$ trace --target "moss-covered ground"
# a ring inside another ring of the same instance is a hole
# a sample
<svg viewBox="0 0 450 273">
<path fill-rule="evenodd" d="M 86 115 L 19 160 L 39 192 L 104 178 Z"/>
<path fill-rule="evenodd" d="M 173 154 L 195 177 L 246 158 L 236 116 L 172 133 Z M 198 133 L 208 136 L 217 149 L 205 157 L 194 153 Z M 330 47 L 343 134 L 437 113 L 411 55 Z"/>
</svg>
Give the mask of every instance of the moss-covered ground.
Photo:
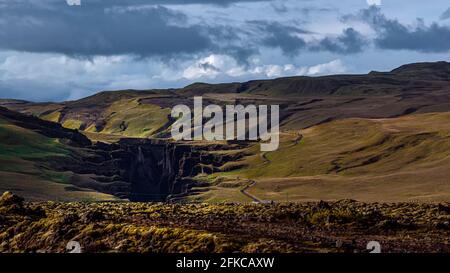
<svg viewBox="0 0 450 273">
<path fill-rule="evenodd" d="M 398 203 L 394 204 L 362 203 L 350 200 L 343 200 L 336 202 L 289 203 L 283 204 L 186 204 L 110 202 L 90 203 L 62 203 L 52 202 L 24 203 L 22 199 L 10 193 L 4 193 L 0 200 L 0 252 L 65 252 L 67 243 L 74 240 L 80 243 L 84 252 L 180 253 L 245 252 L 256 253 L 273 252 L 366 252 L 366 246 L 369 241 L 375 240 L 381 243 L 383 252 L 450 252 L 450 203 L 430 204 Z"/>
</svg>

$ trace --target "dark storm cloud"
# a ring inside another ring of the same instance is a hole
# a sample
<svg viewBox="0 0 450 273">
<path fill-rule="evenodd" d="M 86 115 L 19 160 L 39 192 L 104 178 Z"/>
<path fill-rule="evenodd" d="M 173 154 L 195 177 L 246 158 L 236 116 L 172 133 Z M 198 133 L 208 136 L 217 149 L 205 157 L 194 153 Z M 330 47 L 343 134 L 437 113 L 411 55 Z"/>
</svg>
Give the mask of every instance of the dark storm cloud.
<svg viewBox="0 0 450 273">
<path fill-rule="evenodd" d="M 83 0 L 88 4 L 94 3 L 100 5 L 109 5 L 107 6 L 114 5 L 173 5 L 194 4 L 209 4 L 214 5 L 227 6 L 234 3 L 253 2 L 268 2 L 273 0 Z"/>
<path fill-rule="evenodd" d="M 440 19 L 442 20 L 445 20 L 450 18 L 450 8 L 449 8 L 441 15 Z"/>
<path fill-rule="evenodd" d="M 286 54 L 290 55 L 294 55 L 298 53 L 302 49 L 306 48 L 306 42 L 298 35 L 304 34 L 308 34 L 309 32 L 305 30 L 295 27 L 282 24 L 277 22 L 259 21 L 251 21 L 247 23 L 257 28 L 256 29 L 260 32 L 261 40 L 261 44 L 268 47 L 279 48 Z"/>
<path fill-rule="evenodd" d="M 237 3 L 254 2 L 269 2 L 274 0 L 81 0 L 81 4 L 87 6 L 92 6 L 100 7 L 140 5 L 173 5 L 196 4 L 206 4 L 223 6 L 227 6 L 231 4 Z M 16 5 L 33 5 L 40 6 L 63 5 L 67 5 L 67 0 L 0 0 L 0 7 L 7 4 L 9 6 Z"/>
<path fill-rule="evenodd" d="M 358 32 L 352 28 L 346 28 L 341 35 L 336 38 L 332 38 L 328 37 L 323 39 L 316 45 L 312 47 L 313 50 L 317 50 L 328 51 L 343 54 L 349 54 L 362 52 L 367 42 L 363 35 Z"/>
<path fill-rule="evenodd" d="M 0 48 L 4 49 L 31 52 L 49 52 L 85 56 L 123 54 L 134 54 L 142 56 L 163 55 L 198 52 L 212 47 L 211 42 L 206 33 L 205 29 L 199 26 L 183 26 L 176 24 L 186 20 L 185 15 L 170 10 L 160 6 L 128 11 L 117 9 L 108 10 L 93 8 L 63 6 L 55 10 L 46 8 L 32 8 L 28 6 L 20 8 L 9 7 L 0 9 Z"/>
<path fill-rule="evenodd" d="M 353 29 L 346 29 L 341 36 L 334 38 L 326 38 L 318 43 L 307 43 L 302 37 L 312 33 L 295 25 L 302 25 L 303 21 L 297 21 L 294 26 L 280 23 L 261 20 L 248 22 L 238 27 L 231 25 L 209 25 L 208 23 L 188 24 L 189 18 L 183 13 L 165 7 L 170 4 L 210 3 L 223 5 L 240 2 L 253 2 L 261 0 L 226 0 L 222 1 L 192 0 L 183 1 L 179 0 L 99 0 L 81 1 L 81 6 L 70 6 L 63 0 L 20 0 L 10 1 L 0 0 L 0 49 L 29 52 L 46 53 L 61 53 L 69 56 L 84 57 L 131 54 L 141 57 L 161 57 L 168 60 L 175 56 L 179 58 L 183 56 L 189 58 L 198 53 L 217 53 L 231 55 L 241 64 L 246 64 L 250 56 L 258 54 L 262 46 L 281 49 L 285 55 L 292 56 L 297 55 L 302 50 L 319 50 L 342 54 L 360 52 L 364 44 L 361 35 Z M 164 2 L 164 6 L 156 5 Z"/>
<path fill-rule="evenodd" d="M 212 42 L 215 46 L 214 51 L 217 53 L 229 55 L 235 58 L 238 63 L 243 65 L 247 64 L 248 58 L 251 56 L 259 53 L 258 47 L 253 40 L 255 40 L 252 32 L 247 30 L 244 28 L 238 28 L 231 26 L 222 25 L 218 26 L 209 26 L 207 31 L 208 35 Z"/>
<path fill-rule="evenodd" d="M 22 0 L 10 1 L 0 0 L 0 49 L 30 52 L 47 53 L 58 53 L 80 57 L 91 57 L 97 55 L 113 55 L 130 54 L 142 57 L 155 56 L 166 58 L 179 57 L 183 55 L 189 56 L 196 53 L 221 53 L 231 55 L 240 63 L 246 63 L 248 57 L 258 52 L 258 48 L 249 40 L 244 41 L 237 35 L 244 31 L 227 25 L 211 26 L 206 24 L 188 25 L 186 15 L 163 6 L 155 5 L 160 3 L 169 4 L 210 3 L 216 5 L 223 5 L 240 2 L 253 2 L 265 0 L 229 0 L 223 1 L 189 0 L 185 1 L 177 0 L 130 0 L 126 1 L 112 0 L 99 0 L 81 1 L 81 6 L 68 6 L 64 0 Z"/>
<path fill-rule="evenodd" d="M 366 22 L 370 24 L 377 33 L 377 36 L 374 41 L 375 45 L 380 48 L 384 49 L 403 50 L 401 49 L 412 50 L 422 52 L 445 52 L 450 50 L 450 27 L 434 22 L 427 26 L 422 20 L 418 19 L 416 26 L 408 26 L 401 23 L 397 20 L 388 18 L 384 15 L 378 7 L 372 7 L 361 11 L 356 17 Z M 354 19 L 355 16 L 348 16 L 343 20 Z"/>
<path fill-rule="evenodd" d="M 284 13 L 288 12 L 288 9 L 286 5 L 283 4 L 285 3 L 272 3 L 271 5 L 274 10 L 278 13 Z"/>
<path fill-rule="evenodd" d="M 262 32 L 260 33 L 262 45 L 269 47 L 279 48 L 287 55 L 297 55 L 301 50 L 314 51 L 326 51 L 341 54 L 350 54 L 362 52 L 367 42 L 363 35 L 352 28 L 345 29 L 342 34 L 337 37 L 329 37 L 316 41 L 306 42 L 300 35 L 308 35 L 313 33 L 297 27 L 285 25 L 277 22 L 257 21 L 251 21 L 250 24 L 255 25 Z"/>
</svg>

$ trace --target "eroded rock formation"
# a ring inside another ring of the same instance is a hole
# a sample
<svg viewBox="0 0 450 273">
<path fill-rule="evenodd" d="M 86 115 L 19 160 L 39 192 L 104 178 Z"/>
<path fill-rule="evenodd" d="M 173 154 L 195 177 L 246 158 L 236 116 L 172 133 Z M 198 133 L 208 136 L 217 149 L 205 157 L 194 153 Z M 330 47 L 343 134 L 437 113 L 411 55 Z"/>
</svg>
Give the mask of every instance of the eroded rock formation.
<svg viewBox="0 0 450 273">
<path fill-rule="evenodd" d="M 174 195 L 187 194 L 190 188 L 198 183 L 192 177 L 202 173 L 208 174 L 219 171 L 221 165 L 230 160 L 236 160 L 243 156 L 239 153 L 231 153 L 226 155 L 211 153 L 212 150 L 229 149 L 234 145 L 192 145 L 188 143 L 178 143 L 165 140 L 139 139 L 123 139 L 115 144 L 98 143 L 85 148 L 82 153 L 78 152 L 72 158 L 65 160 L 56 159 L 51 165 L 59 171 L 71 171 L 77 174 L 91 177 L 93 179 L 74 179 L 73 184 L 79 187 L 92 189 L 135 201 L 164 201 Z"/>
</svg>

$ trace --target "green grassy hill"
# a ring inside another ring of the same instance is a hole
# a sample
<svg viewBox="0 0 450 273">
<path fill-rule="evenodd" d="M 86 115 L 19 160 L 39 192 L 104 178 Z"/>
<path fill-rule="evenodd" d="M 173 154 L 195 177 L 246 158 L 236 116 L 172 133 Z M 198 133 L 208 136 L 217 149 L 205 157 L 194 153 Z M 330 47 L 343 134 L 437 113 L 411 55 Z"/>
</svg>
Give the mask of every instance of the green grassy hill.
<svg viewBox="0 0 450 273">
<path fill-rule="evenodd" d="M 0 192 L 9 191 L 13 191 L 30 200 L 53 200 L 66 201 L 83 200 L 87 201 L 104 200 L 112 200 L 117 199 L 110 195 L 100 193 L 90 190 L 79 188 L 70 184 L 69 181 L 74 174 L 70 172 L 59 172 L 51 170 L 45 163 L 51 158 L 58 158 L 63 159 L 71 156 L 72 149 L 55 138 L 51 138 L 27 129 L 15 125 L 0 116 Z"/>
<path fill-rule="evenodd" d="M 289 201 L 332 200 L 348 198 L 369 201 L 448 201 L 450 189 L 449 177 L 450 173 L 450 113 L 429 113 L 386 119 L 365 119 L 355 118 L 336 121 L 316 126 L 296 132 L 286 131 L 282 133 L 280 148 L 276 151 L 262 154 L 257 146 L 250 148 L 252 155 L 245 158 L 244 162 L 239 162 L 246 168 L 211 175 L 211 180 L 224 176 L 233 181 L 256 181 L 247 191 L 263 200 Z M 214 199 L 210 193 L 201 193 L 197 198 Z M 233 196 L 238 196 L 242 187 L 235 187 Z M 219 191 L 216 195 L 219 199 L 223 194 Z"/>
</svg>

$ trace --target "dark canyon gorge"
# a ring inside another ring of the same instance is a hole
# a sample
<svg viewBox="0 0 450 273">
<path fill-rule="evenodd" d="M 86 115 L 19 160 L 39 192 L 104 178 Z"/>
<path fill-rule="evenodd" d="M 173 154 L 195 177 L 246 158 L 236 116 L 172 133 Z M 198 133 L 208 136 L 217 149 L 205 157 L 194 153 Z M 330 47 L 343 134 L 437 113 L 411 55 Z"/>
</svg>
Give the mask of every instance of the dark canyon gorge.
<svg viewBox="0 0 450 273">
<path fill-rule="evenodd" d="M 116 143 L 109 144 L 101 142 L 92 142 L 77 130 L 67 129 L 56 123 L 45 121 L 35 117 L 0 108 L 2 118 L 15 125 L 40 134 L 61 144 L 68 153 L 64 156 L 53 156 L 41 161 L 38 160 L 34 162 L 38 169 L 73 173 L 69 182 L 73 190 L 87 189 L 109 194 L 132 201 L 167 201 L 188 194 L 192 186 L 201 186 L 202 183 L 192 178 L 202 173 L 210 174 L 221 170 L 221 166 L 231 160 L 237 160 L 244 155 L 239 150 L 249 144 L 245 143 L 208 144 L 204 143 L 176 142 L 165 139 L 124 138 Z M 236 153 L 216 153 L 224 150 L 236 150 Z"/>
<path fill-rule="evenodd" d="M 85 148 L 88 155 L 72 160 L 66 161 L 66 164 L 58 164 L 57 168 L 61 171 L 72 171 L 78 174 L 95 174 L 94 180 L 85 180 L 73 181 L 74 185 L 110 194 L 133 201 L 167 201 L 189 193 L 192 186 L 201 186 L 201 182 L 192 178 L 200 174 L 210 174 L 220 170 L 221 166 L 231 159 L 235 160 L 242 156 L 239 152 L 234 155 L 222 155 L 213 153 L 213 151 L 224 149 L 230 149 L 230 145 L 226 146 L 218 144 L 204 145 L 193 145 L 189 143 L 179 143 L 166 140 L 144 139 L 123 139 L 117 143 L 111 144 L 97 143 Z M 77 164 L 82 160 L 83 164 Z"/>
</svg>

